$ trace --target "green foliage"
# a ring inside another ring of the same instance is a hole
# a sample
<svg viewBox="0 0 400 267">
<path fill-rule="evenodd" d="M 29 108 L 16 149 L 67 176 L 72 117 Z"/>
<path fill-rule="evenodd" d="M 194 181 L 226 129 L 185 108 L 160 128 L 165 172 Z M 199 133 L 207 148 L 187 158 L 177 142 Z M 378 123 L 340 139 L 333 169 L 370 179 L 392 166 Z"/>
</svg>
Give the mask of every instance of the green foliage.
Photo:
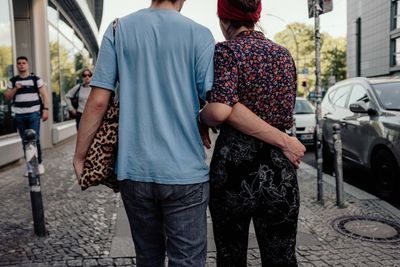
<svg viewBox="0 0 400 267">
<path fill-rule="evenodd" d="M 314 27 L 303 23 L 293 23 L 286 26 L 286 29 L 276 34 L 274 37 L 275 42 L 282 45 L 288 49 L 292 55 L 296 63 L 298 72 L 298 95 L 306 95 L 315 88 L 315 83 L 316 79 L 315 72 L 315 50 Z M 325 88 L 329 87 L 331 82 L 330 77 L 334 75 L 336 82 L 346 78 L 346 39 L 342 37 L 338 38 L 333 38 L 327 33 L 321 33 L 321 75 L 322 87 Z M 305 88 L 301 86 L 301 82 L 307 80 L 307 85 Z M 308 76 L 303 75 L 303 70 L 308 69 Z"/>
<path fill-rule="evenodd" d="M 13 61 L 12 48 L 11 46 L 0 46 L 0 90 L 5 90 L 8 79 L 11 78 L 12 74 Z"/>
</svg>

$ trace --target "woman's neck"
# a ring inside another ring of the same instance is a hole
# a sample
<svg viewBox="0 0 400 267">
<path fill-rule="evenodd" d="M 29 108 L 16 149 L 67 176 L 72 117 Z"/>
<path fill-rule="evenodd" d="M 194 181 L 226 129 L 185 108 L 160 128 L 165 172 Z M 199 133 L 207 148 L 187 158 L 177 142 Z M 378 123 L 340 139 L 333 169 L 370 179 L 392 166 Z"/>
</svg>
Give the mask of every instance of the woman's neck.
<svg viewBox="0 0 400 267">
<path fill-rule="evenodd" d="M 243 26 L 241 26 L 241 27 L 232 32 L 231 36 L 230 36 L 231 38 L 230 39 L 232 40 L 236 38 L 238 34 L 242 33 L 240 32 L 249 31 L 254 31 L 254 28 L 250 28 Z"/>
</svg>

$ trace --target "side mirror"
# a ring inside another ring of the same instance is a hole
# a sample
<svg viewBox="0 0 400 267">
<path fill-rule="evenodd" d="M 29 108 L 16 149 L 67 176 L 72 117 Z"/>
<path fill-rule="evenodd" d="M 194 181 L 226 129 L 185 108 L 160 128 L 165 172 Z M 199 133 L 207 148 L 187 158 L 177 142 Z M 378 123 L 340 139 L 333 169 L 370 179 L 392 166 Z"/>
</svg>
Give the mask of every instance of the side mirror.
<svg viewBox="0 0 400 267">
<path fill-rule="evenodd" d="M 360 101 L 350 104 L 350 110 L 355 113 L 368 113 L 369 108 L 367 104 L 363 101 Z"/>
</svg>

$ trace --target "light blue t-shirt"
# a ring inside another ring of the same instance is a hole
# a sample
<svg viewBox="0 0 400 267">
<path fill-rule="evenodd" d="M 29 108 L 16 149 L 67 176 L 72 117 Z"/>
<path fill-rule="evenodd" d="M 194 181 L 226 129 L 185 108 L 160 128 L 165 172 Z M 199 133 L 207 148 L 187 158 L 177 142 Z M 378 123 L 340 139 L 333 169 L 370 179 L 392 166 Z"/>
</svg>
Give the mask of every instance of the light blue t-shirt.
<svg viewBox="0 0 400 267">
<path fill-rule="evenodd" d="M 115 43 L 114 41 L 112 25 L 109 26 L 103 38 L 97 63 L 91 85 L 111 90 L 115 88 L 119 77 L 120 118 L 119 123 L 119 144 L 117 174 L 119 180 L 128 179 L 144 182 L 153 182 L 161 184 L 192 184 L 208 181 L 208 167 L 205 162 L 205 155 L 197 124 L 197 117 L 199 110 L 199 97 L 205 100 L 206 92 L 212 87 L 213 77 L 213 57 L 215 42 L 211 33 L 208 29 L 183 16 L 178 12 L 173 10 L 148 8 L 138 11 L 120 19 L 115 34 Z"/>
</svg>

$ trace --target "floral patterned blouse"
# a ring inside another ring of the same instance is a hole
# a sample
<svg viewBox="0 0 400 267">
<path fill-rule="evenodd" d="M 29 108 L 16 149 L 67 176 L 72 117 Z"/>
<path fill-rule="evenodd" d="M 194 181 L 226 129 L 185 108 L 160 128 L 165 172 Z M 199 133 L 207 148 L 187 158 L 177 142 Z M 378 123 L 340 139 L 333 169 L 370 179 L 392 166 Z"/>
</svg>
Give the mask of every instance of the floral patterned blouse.
<svg viewBox="0 0 400 267">
<path fill-rule="evenodd" d="M 295 64 L 288 50 L 266 38 L 262 32 L 254 31 L 245 31 L 238 34 L 235 39 L 222 42 L 216 45 L 214 57 L 214 85 L 208 96 L 208 101 L 222 103 L 232 106 L 237 102 L 239 102 L 246 106 L 261 118 L 273 126 L 281 130 L 292 128 L 293 120 L 293 111 L 295 102 L 297 85 L 297 80 Z"/>
</svg>

